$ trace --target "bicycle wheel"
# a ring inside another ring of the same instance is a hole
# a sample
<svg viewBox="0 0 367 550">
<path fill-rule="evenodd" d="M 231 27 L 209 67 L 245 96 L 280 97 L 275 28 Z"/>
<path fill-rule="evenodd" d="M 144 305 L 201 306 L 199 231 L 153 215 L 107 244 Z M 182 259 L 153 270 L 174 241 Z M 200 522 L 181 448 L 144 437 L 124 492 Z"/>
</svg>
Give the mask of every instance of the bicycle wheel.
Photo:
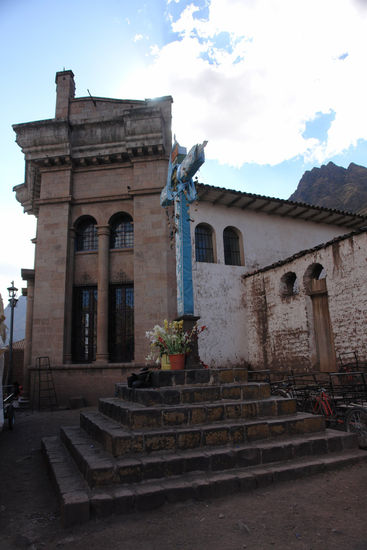
<svg viewBox="0 0 367 550">
<path fill-rule="evenodd" d="M 282 396 L 280 397 L 286 398 L 290 398 L 292 397 L 288 391 L 283 389 L 276 389 L 273 395 Z"/>
<path fill-rule="evenodd" d="M 367 450 L 367 410 L 362 408 L 357 407 L 348 411 L 345 418 L 346 430 L 357 434 L 358 438 L 359 447 Z"/>
</svg>

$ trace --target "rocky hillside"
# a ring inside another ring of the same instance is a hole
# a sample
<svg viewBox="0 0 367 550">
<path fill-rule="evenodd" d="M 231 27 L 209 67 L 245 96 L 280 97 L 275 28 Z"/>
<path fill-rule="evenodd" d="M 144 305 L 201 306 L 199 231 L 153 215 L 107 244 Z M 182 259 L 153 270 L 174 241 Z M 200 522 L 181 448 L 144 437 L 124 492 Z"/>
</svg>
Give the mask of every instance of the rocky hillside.
<svg viewBox="0 0 367 550">
<path fill-rule="evenodd" d="M 353 163 L 346 169 L 329 162 L 328 164 L 305 172 L 300 181 L 296 190 L 288 199 L 315 205 L 363 214 L 367 215 L 367 168 Z"/>
<path fill-rule="evenodd" d="M 14 310 L 13 340 L 14 343 L 19 341 L 25 338 L 26 313 L 27 301 L 27 297 L 20 295 L 17 304 Z M 6 333 L 6 339 L 4 344 L 0 337 L 0 347 L 5 347 L 9 342 L 9 335 L 11 315 L 11 310 L 10 305 L 7 305 L 4 312 L 5 317 Z"/>
</svg>

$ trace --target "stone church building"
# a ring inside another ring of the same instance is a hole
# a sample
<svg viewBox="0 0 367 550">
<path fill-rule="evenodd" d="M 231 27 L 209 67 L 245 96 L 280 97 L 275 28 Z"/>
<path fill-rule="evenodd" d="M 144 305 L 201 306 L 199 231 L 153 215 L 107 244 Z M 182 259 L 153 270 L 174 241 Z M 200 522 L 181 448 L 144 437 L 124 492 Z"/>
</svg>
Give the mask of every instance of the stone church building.
<svg viewBox="0 0 367 550">
<path fill-rule="evenodd" d="M 75 97 L 74 74 L 69 70 L 56 73 L 56 109 L 54 118 L 14 125 L 16 140 L 25 155 L 25 182 L 15 187 L 16 196 L 26 212 L 37 217 L 34 269 L 23 269 L 22 274 L 27 283 L 27 316 L 25 358 L 25 369 L 33 369 L 38 357 L 49 356 L 60 401 L 74 395 L 83 395 L 90 404 L 99 397 L 113 394 L 113 384 L 144 363 L 149 346 L 144 333 L 156 324 L 177 317 L 175 255 L 171 232 L 172 213 L 160 207 L 160 192 L 165 184 L 172 141 L 171 128 L 171 97 L 142 100 L 122 100 L 94 97 Z M 366 226 L 365 217 L 319 207 L 199 184 L 198 201 L 190 206 L 195 315 L 209 328 L 199 339 L 200 359 L 212 366 L 228 366 L 254 360 L 257 367 L 270 364 L 271 353 L 259 353 L 269 343 L 267 313 L 262 314 L 262 321 L 255 326 L 253 319 L 259 316 L 250 277 L 259 277 L 262 269 L 292 257 L 301 250 L 309 250 Z M 318 356 L 305 345 L 301 350 L 302 366 L 318 364 Z M 299 362 L 300 354 L 291 355 L 295 363 Z"/>
</svg>

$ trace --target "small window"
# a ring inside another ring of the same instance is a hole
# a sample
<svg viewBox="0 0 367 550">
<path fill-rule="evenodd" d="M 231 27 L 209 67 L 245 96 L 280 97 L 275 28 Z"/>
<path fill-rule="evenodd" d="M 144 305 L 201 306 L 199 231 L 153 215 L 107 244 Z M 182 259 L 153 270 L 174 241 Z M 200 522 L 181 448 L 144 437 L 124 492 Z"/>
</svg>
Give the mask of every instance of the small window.
<svg viewBox="0 0 367 550">
<path fill-rule="evenodd" d="M 233 265 L 240 266 L 241 264 L 240 246 L 239 241 L 239 237 L 237 233 L 234 229 L 228 227 L 223 231 L 224 253 L 225 265 Z"/>
<path fill-rule="evenodd" d="M 96 223 L 93 217 L 82 217 L 75 225 L 76 231 L 76 251 L 82 251 L 97 250 L 98 246 L 97 230 Z"/>
<path fill-rule="evenodd" d="M 294 272 L 287 272 L 281 278 L 280 291 L 281 297 L 286 297 L 293 296 L 299 293 L 299 287 L 297 277 Z"/>
<path fill-rule="evenodd" d="M 115 249 L 133 248 L 134 243 L 133 222 L 132 217 L 128 214 L 123 213 L 113 216 L 110 222 L 111 229 L 110 238 L 110 248 Z"/>
<path fill-rule="evenodd" d="M 208 225 L 204 224 L 199 224 L 195 229 L 195 242 L 196 262 L 205 262 L 214 263 L 213 240 L 213 232 L 212 228 Z"/>
</svg>

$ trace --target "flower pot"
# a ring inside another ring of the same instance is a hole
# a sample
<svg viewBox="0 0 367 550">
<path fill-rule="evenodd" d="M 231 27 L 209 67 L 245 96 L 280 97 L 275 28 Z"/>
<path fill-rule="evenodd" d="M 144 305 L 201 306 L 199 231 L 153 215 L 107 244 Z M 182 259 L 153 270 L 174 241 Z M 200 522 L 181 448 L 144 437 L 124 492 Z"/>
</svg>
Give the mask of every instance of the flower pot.
<svg viewBox="0 0 367 550">
<path fill-rule="evenodd" d="M 169 361 L 171 366 L 171 370 L 183 370 L 185 367 L 185 354 L 183 353 L 181 354 L 169 355 Z"/>
<path fill-rule="evenodd" d="M 161 370 L 171 370 L 171 366 L 168 355 L 167 354 L 163 354 L 161 357 Z"/>
</svg>

